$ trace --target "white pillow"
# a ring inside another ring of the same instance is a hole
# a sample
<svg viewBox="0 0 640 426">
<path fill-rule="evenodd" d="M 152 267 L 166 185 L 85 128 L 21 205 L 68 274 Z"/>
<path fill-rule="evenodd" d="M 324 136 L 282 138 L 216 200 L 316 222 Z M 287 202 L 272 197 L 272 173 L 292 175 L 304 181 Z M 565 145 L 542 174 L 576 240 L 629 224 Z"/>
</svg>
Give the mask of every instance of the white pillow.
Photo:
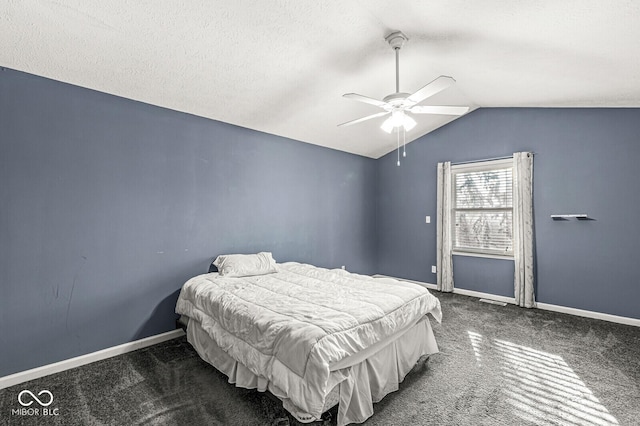
<svg viewBox="0 0 640 426">
<path fill-rule="evenodd" d="M 261 252 L 257 254 L 251 254 L 245 255 L 241 254 L 223 255 L 218 256 L 213 263 L 218 269 L 220 275 L 228 277 L 240 277 L 261 275 L 273 273 L 277 272 L 276 263 L 270 252 Z"/>
</svg>

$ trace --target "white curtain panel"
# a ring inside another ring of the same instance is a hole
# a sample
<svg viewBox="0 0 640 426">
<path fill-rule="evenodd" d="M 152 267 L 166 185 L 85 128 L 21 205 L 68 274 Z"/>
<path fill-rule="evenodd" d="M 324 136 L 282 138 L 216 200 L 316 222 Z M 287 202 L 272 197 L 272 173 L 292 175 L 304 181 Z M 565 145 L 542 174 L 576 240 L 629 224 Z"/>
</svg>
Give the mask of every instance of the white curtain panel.
<svg viewBox="0 0 640 426">
<path fill-rule="evenodd" d="M 533 187 L 533 153 L 519 152 L 513 155 L 513 245 L 515 273 L 514 282 L 516 304 L 523 307 L 532 308 L 536 306 L 534 293 L 533 236 L 533 201 L 532 197 Z"/>
<path fill-rule="evenodd" d="M 454 287 L 453 273 L 452 254 L 451 225 L 451 198 L 452 194 L 451 187 L 451 162 L 438 163 L 437 170 L 437 266 L 437 291 L 452 292 Z"/>
</svg>

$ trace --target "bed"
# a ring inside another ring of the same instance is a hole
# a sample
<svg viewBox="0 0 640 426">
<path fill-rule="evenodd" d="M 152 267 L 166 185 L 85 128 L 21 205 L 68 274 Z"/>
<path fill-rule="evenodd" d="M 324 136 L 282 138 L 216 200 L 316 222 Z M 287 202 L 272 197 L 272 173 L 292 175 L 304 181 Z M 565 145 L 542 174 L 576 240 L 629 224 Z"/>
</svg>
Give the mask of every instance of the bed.
<svg viewBox="0 0 640 426">
<path fill-rule="evenodd" d="M 301 422 L 320 421 L 323 412 L 338 403 L 337 425 L 363 422 L 373 414 L 373 404 L 395 390 L 420 357 L 436 353 L 438 349 L 427 314 L 440 322 L 441 316 L 440 302 L 422 286 L 389 278 L 374 278 L 337 269 L 331 270 L 293 262 L 276 264 L 269 252 L 252 255 L 235 255 L 219 256 L 214 263 L 219 271 L 193 277 L 183 285 L 175 311 L 188 319 L 187 339 L 203 359 L 229 377 L 229 382 L 241 387 L 269 391 L 281 400 L 285 409 Z"/>
</svg>

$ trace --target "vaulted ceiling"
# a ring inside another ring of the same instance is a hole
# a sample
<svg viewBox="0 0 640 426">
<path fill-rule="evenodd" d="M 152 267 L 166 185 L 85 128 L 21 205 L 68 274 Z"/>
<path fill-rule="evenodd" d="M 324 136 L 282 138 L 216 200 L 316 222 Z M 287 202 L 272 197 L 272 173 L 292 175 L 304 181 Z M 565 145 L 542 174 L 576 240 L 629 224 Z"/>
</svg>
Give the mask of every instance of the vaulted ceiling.
<svg viewBox="0 0 640 426">
<path fill-rule="evenodd" d="M 384 36 L 397 29 L 410 37 L 400 53 L 400 90 L 412 93 L 441 74 L 455 77 L 457 84 L 422 103 L 429 105 L 466 105 L 476 107 L 640 107 L 640 2 L 631 0 L 540 0 L 522 1 L 500 0 L 474 1 L 469 0 L 327 1 L 295 0 L 263 1 L 215 0 L 171 1 L 59 0 L 5 0 L 0 2 L 0 65 L 92 89 L 281 136 L 375 158 L 393 150 L 397 141 L 379 128 L 384 117 L 340 129 L 337 124 L 380 111 L 376 107 L 342 98 L 343 93 L 353 92 L 379 99 L 395 91 L 395 57 Z M 451 121 L 451 116 L 420 115 L 417 126 L 406 135 L 411 141 Z"/>
</svg>

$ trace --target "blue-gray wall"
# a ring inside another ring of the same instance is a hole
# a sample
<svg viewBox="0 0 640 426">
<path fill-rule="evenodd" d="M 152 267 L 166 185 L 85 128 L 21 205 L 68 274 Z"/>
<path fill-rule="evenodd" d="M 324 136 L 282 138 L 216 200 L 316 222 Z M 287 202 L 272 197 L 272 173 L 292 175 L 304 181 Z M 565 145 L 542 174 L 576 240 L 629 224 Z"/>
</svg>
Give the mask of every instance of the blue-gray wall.
<svg viewBox="0 0 640 426">
<path fill-rule="evenodd" d="M 547 303 L 640 319 L 640 274 L 638 267 L 640 248 L 640 109 L 525 109 L 480 109 L 408 145 L 406 159 L 397 168 L 395 151 L 378 160 L 377 191 L 378 273 L 432 283 L 437 282 L 430 265 L 436 265 L 436 166 L 439 161 L 459 162 L 505 156 L 518 151 L 534 151 L 534 205 L 537 271 L 537 301 Z M 454 278 L 456 287 L 513 297 L 513 261 L 454 256 Z M 585 213 L 595 220 L 585 221 L 552 221 L 550 214 Z M 432 224 L 425 224 L 425 215 L 432 216 Z"/>
<path fill-rule="evenodd" d="M 526 150 L 535 152 L 534 178 L 535 228 L 537 243 L 537 300 L 543 302 L 640 319 L 640 282 L 636 266 L 639 247 L 640 177 L 639 109 L 480 109 L 410 144 L 401 168 L 395 167 L 395 152 L 376 161 L 144 104 L 10 70 L 0 70 L 0 377 L 173 329 L 174 305 L 179 288 L 187 278 L 205 271 L 212 257 L 221 253 L 271 250 L 278 261 L 294 260 L 366 273 L 379 273 L 434 283 L 430 268 L 435 262 L 436 162 L 484 159 Z M 453 261 L 457 287 L 512 297 L 513 262 L 457 256 Z M 594 221 L 552 222 L 550 213 L 588 213 Z M 432 216 L 432 224 L 424 224 L 424 215 Z"/>
<path fill-rule="evenodd" d="M 174 310 L 178 290 L 189 277 L 206 272 L 212 257 L 220 253 L 272 251 L 277 261 L 300 261 L 327 267 L 346 265 L 351 272 L 375 273 L 375 161 L 365 158 L 188 115 L 6 69 L 0 71 L 0 376 L 47 364 L 174 329 Z"/>
</svg>

